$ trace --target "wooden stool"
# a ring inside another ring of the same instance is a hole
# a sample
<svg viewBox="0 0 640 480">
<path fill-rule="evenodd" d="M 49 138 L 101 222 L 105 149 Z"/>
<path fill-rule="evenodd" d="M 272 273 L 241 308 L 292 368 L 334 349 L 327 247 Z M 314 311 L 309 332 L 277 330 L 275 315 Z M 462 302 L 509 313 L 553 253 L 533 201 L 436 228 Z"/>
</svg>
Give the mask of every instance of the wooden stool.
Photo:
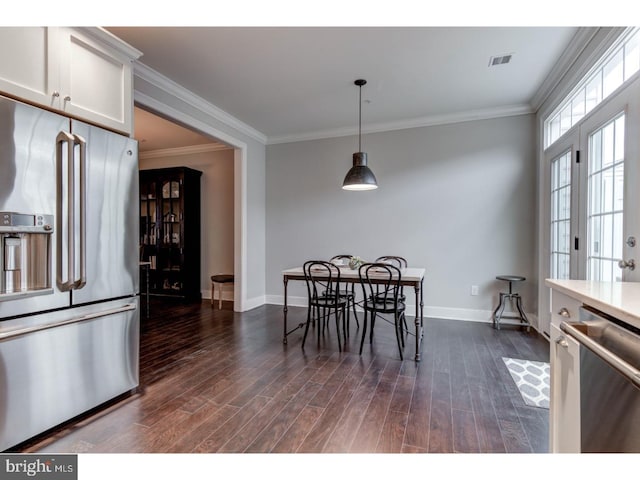
<svg viewBox="0 0 640 480">
<path fill-rule="evenodd" d="M 211 292 L 211 304 L 213 305 L 214 302 L 215 286 L 218 285 L 218 306 L 221 310 L 222 300 L 222 289 L 224 284 L 230 283 L 234 283 L 234 275 L 230 274 L 220 274 L 211 276 L 212 287 Z"/>
<path fill-rule="evenodd" d="M 521 276 L 507 275 L 500 275 L 495 278 L 509 283 L 509 293 L 500 293 L 499 303 L 493 313 L 493 327 L 500 330 L 500 323 L 503 318 L 516 319 L 520 321 L 520 324 L 527 327 L 527 332 L 530 332 L 530 324 L 522 308 L 521 296 L 517 293 L 513 293 L 512 288 L 512 283 L 526 280 L 526 278 Z M 518 315 L 503 315 L 504 308 L 507 300 L 513 305 L 513 301 L 514 299 Z"/>
</svg>

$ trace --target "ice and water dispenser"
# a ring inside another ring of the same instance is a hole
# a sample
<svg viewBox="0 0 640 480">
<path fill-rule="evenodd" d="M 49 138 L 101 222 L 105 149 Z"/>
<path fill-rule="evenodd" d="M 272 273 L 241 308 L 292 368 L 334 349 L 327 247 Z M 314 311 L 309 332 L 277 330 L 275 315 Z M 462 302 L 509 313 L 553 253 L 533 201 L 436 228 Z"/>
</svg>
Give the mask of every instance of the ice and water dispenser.
<svg viewBox="0 0 640 480">
<path fill-rule="evenodd" d="M 23 296 L 50 293 L 52 288 L 51 255 L 54 215 L 34 214 L 23 214 L 11 212 L 0 212 L 0 301 Z"/>
</svg>

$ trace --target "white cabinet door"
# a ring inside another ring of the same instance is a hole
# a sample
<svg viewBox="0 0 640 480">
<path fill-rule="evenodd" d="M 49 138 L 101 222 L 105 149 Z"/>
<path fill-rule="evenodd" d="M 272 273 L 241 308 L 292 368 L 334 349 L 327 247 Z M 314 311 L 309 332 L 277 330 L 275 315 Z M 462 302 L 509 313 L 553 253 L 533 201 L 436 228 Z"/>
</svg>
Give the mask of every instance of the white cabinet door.
<svg viewBox="0 0 640 480">
<path fill-rule="evenodd" d="M 551 453 L 579 453 L 581 449 L 580 416 L 580 359 L 579 344 L 571 337 L 563 333 L 553 322 L 550 327 L 551 332 L 550 351 L 550 380 L 551 384 L 550 399 L 550 417 L 549 424 Z"/>
<path fill-rule="evenodd" d="M 130 133 L 132 124 L 132 59 L 114 50 L 79 31 L 68 28 L 60 28 L 58 49 L 60 65 L 60 87 L 61 109 L 71 115 L 121 132 Z"/>
<path fill-rule="evenodd" d="M 40 105 L 53 108 L 59 108 L 58 98 L 55 94 L 58 84 L 58 63 L 49 59 L 50 45 L 55 42 L 55 28 L 41 27 L 2 27 L 0 31 L 0 84 L 0 90 L 21 99 Z"/>
<path fill-rule="evenodd" d="M 67 113 L 71 116 L 126 134 L 132 134 L 133 102 L 133 84 L 132 61 L 140 55 L 136 50 L 98 29 L 81 29 L 57 27 L 1 27 L 0 32 L 0 45 L 9 47 L 0 49 L 0 91 L 25 101 Z"/>
<path fill-rule="evenodd" d="M 552 305 L 551 312 L 551 323 L 555 325 L 559 328 L 561 321 L 579 321 L 579 309 L 581 305 L 581 302 L 561 293 L 556 290 L 551 290 L 551 295 L 552 299 L 551 304 Z"/>
</svg>

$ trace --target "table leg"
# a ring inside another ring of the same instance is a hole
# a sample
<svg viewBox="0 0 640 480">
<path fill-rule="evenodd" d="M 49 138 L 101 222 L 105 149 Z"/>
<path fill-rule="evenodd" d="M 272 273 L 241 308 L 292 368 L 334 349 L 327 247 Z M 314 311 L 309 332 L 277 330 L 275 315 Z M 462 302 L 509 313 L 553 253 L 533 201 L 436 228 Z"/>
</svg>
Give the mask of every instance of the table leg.
<svg viewBox="0 0 640 480">
<path fill-rule="evenodd" d="M 420 353 L 421 331 L 422 317 L 421 319 L 422 304 L 421 291 L 420 284 L 416 283 L 415 288 L 415 302 L 416 307 L 415 318 L 415 360 L 416 362 L 420 361 L 421 357 Z"/>
<path fill-rule="evenodd" d="M 284 324 L 283 339 L 283 343 L 287 345 L 287 313 L 288 309 L 287 304 L 287 293 L 288 279 L 286 276 L 283 278 L 284 286 L 284 299 L 283 318 Z"/>
<path fill-rule="evenodd" d="M 421 338 L 423 337 L 424 333 L 424 322 L 423 324 L 424 316 L 424 310 L 423 295 L 424 289 L 423 280 L 425 279 L 421 279 L 420 284 L 420 307 L 421 329 Z"/>
</svg>

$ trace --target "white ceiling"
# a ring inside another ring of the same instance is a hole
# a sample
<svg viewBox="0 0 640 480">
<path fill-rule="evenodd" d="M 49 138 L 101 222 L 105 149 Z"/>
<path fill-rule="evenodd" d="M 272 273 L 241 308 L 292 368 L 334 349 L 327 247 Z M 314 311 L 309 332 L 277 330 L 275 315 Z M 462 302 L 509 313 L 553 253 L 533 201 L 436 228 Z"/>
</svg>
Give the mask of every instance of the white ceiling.
<svg viewBox="0 0 640 480">
<path fill-rule="evenodd" d="M 145 152 L 174 149 L 189 146 L 194 146 L 207 145 L 216 143 L 211 139 L 191 130 L 138 107 L 134 107 L 134 113 L 135 125 L 134 138 L 138 140 L 139 144 L 139 152 Z"/>
<path fill-rule="evenodd" d="M 358 117 L 358 88 L 352 83 L 360 77 L 369 81 L 362 91 L 363 105 L 362 113 L 363 132 L 446 122 L 450 120 L 534 111 L 541 99 L 541 89 L 557 62 L 578 31 L 578 27 L 107 27 L 110 31 L 144 53 L 138 60 L 265 135 L 269 143 L 356 133 Z M 489 68 L 490 56 L 513 54 L 510 63 Z"/>
</svg>

